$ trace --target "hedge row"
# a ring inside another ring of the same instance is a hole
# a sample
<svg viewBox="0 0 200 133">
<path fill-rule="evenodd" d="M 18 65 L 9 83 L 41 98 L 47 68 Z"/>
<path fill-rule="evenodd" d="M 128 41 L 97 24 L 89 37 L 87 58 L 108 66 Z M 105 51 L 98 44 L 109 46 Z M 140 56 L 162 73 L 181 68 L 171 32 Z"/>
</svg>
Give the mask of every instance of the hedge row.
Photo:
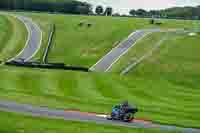
<svg viewBox="0 0 200 133">
<path fill-rule="evenodd" d="M 54 12 L 58 12 L 76 14 L 88 14 L 92 11 L 91 6 L 91 5 L 85 2 L 83 2 L 72 0 L 0 0 L 0 9 L 7 10 L 19 10 L 36 11 L 41 11 Z"/>
</svg>

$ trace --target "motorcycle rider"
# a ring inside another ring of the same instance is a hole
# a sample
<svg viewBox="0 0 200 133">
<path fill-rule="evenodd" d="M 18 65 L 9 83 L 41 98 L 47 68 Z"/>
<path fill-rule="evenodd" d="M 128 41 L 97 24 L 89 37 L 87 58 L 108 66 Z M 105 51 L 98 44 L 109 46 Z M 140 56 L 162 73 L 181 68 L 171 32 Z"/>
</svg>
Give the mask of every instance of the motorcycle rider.
<svg viewBox="0 0 200 133">
<path fill-rule="evenodd" d="M 121 103 L 123 104 L 120 105 L 120 109 L 122 114 L 126 113 L 130 106 L 128 101 L 127 100 Z"/>
<path fill-rule="evenodd" d="M 117 120 L 128 121 L 132 121 L 130 120 L 134 119 L 134 115 L 137 111 L 138 113 L 138 110 L 136 106 L 134 106 L 130 105 L 128 101 L 127 100 L 125 101 L 120 104 L 116 105 L 112 108 L 112 112 L 110 116 L 106 118 L 109 120 Z"/>
<path fill-rule="evenodd" d="M 115 116 L 119 116 L 120 115 L 120 111 L 121 107 L 120 105 L 117 105 L 113 107 L 112 110 L 112 114 Z"/>
<path fill-rule="evenodd" d="M 112 113 L 113 117 L 116 116 L 114 117 L 119 117 L 117 116 L 122 117 L 123 117 L 126 112 L 128 111 L 129 105 L 128 101 L 123 101 L 125 102 L 120 103 L 122 104 L 116 105 L 112 108 Z"/>
</svg>

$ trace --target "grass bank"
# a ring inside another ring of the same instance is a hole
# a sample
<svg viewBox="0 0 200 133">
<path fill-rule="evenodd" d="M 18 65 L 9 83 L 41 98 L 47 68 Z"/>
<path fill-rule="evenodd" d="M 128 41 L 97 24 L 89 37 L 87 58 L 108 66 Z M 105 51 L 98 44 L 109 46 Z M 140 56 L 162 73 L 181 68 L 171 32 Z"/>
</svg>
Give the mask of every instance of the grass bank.
<svg viewBox="0 0 200 133">
<path fill-rule="evenodd" d="M 43 31 L 43 45 L 41 50 L 35 58 L 36 59 L 40 60 L 45 47 L 46 47 L 47 41 L 48 29 L 50 24 L 54 23 L 56 27 L 55 35 L 54 37 L 53 46 L 50 53 L 49 60 L 51 62 L 63 62 L 69 65 L 82 66 L 89 67 L 96 63 L 96 62 L 114 47 L 121 41 L 127 37 L 130 33 L 137 29 L 154 28 L 180 28 L 197 27 L 200 25 L 198 21 L 166 20 L 160 20 L 163 24 L 159 26 L 149 24 L 149 19 L 129 18 L 112 17 L 96 16 L 90 16 L 68 15 L 57 14 L 37 13 L 19 13 L 30 17 L 39 24 Z M 82 22 L 86 24 L 82 26 L 78 26 Z M 88 23 L 93 25 L 90 27 L 87 26 Z"/>
<path fill-rule="evenodd" d="M 200 110 L 197 108 L 200 97 L 198 96 L 199 90 L 197 85 L 188 87 L 187 85 L 190 81 L 186 82 L 182 84 L 171 82 L 160 77 L 155 78 L 139 76 L 133 77 L 119 77 L 118 75 L 100 74 L 93 74 L 74 72 L 54 71 L 31 69 L 22 69 L 6 67 L 1 67 L 0 74 L 5 76 L 0 77 L 0 99 L 15 101 L 21 103 L 27 103 L 39 106 L 47 106 L 51 108 L 68 109 L 79 109 L 83 111 L 105 113 L 109 113 L 112 106 L 126 99 L 135 104 L 139 107 L 140 111 L 137 115 L 137 117 L 167 124 L 175 124 L 180 126 L 195 127 L 199 127 L 199 121 L 200 119 L 198 113 Z"/>
<path fill-rule="evenodd" d="M 121 72 L 127 67 L 131 64 L 135 63 L 136 62 L 146 54 L 154 48 L 161 38 L 166 37 L 167 33 L 150 33 L 152 34 L 148 34 L 141 40 L 140 40 L 123 56 L 113 65 L 111 71 L 114 72 L 120 73 Z"/>
<path fill-rule="evenodd" d="M 0 37 L 1 35 L 0 42 L 0 60 L 5 61 L 14 57 L 22 50 L 26 43 L 27 35 L 27 31 L 24 24 L 12 16 L 6 15 L 0 15 Z"/>
<path fill-rule="evenodd" d="M 25 69 L 3 66 L 0 67 L 0 82 L 0 99 L 15 101 L 21 103 L 26 103 L 39 106 L 47 106 L 51 108 L 70 109 L 79 109 L 83 111 L 105 113 L 109 113 L 112 106 L 126 99 L 135 104 L 139 107 L 140 111 L 137 115 L 138 117 L 166 124 L 172 124 L 189 127 L 199 127 L 200 117 L 198 113 L 200 111 L 198 107 L 200 98 L 199 96 L 200 90 L 198 85 L 200 77 L 199 68 L 199 36 L 178 35 L 168 40 L 161 46 L 160 51 L 155 54 L 150 58 L 133 70 L 125 77 L 121 77 L 116 74 L 86 73 L 59 71 L 53 70 Z M 46 17 L 57 25 L 56 35 L 54 41 L 54 46 L 50 54 L 50 61 L 55 62 L 63 61 L 67 64 L 88 66 L 94 63 L 110 49 L 114 47 L 113 42 L 120 40 L 126 36 L 135 28 L 141 28 L 144 23 L 147 23 L 146 27 L 152 27 L 148 25 L 148 20 L 127 18 L 96 17 L 82 16 L 55 15 L 39 14 L 26 14 L 36 18 L 40 16 L 45 20 Z M 166 22 L 161 26 L 170 28 L 177 27 L 182 27 L 185 23 L 185 27 L 194 27 L 199 24 L 195 21 L 186 21 L 162 20 Z M 94 27 L 89 28 L 85 27 L 76 27 L 81 20 L 86 20 L 94 23 Z M 103 28 L 107 27 L 108 32 L 104 32 Z M 95 51 L 90 49 L 98 47 Z M 145 50 L 140 48 L 142 54 Z M 100 32 L 95 32 L 96 28 Z M 87 54 L 83 54 L 84 49 Z M 105 22 L 106 26 L 101 24 Z M 121 29 L 127 29 L 122 32 Z M 70 39 L 66 39 L 68 35 Z"/>
</svg>

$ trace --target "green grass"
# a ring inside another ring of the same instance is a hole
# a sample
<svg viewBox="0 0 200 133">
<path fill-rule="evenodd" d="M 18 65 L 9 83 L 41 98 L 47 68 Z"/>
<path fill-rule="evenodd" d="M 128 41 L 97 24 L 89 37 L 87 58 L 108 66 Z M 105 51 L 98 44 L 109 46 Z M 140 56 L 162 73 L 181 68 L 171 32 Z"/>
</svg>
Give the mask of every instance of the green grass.
<svg viewBox="0 0 200 133">
<path fill-rule="evenodd" d="M 22 103 L 26 103 L 39 106 L 46 106 L 51 108 L 68 109 L 78 109 L 91 112 L 109 113 L 112 106 L 126 99 L 135 104 L 139 107 L 140 111 L 137 115 L 137 117 L 146 119 L 165 124 L 172 124 L 189 127 L 199 127 L 200 116 L 199 115 L 200 110 L 198 107 L 200 98 L 198 94 L 200 90 L 198 85 L 200 77 L 199 69 L 199 36 L 193 37 L 188 37 L 185 35 L 177 35 L 165 42 L 161 47 L 160 51 L 133 70 L 125 77 L 115 74 L 87 73 L 59 71 L 52 70 L 26 69 L 3 66 L 0 67 L 0 82 L 0 99 L 5 100 L 10 100 Z M 51 51 L 49 60 L 52 62 L 64 61 L 66 64 L 75 65 L 89 66 L 93 64 L 114 46 L 114 42 L 124 38 L 134 29 L 140 29 L 145 23 L 145 27 L 153 27 L 148 24 L 148 20 L 127 18 L 96 17 L 82 16 L 57 15 L 37 14 L 27 14 L 26 15 L 31 17 L 39 23 L 48 24 L 54 22 L 57 28 L 54 40 L 54 45 Z M 170 28 L 181 27 L 196 27 L 200 24 L 196 21 L 186 21 L 162 20 L 166 22 L 161 26 Z M 86 20 L 95 24 L 89 29 L 85 27 L 76 27 L 81 20 Z M 147 47 L 142 43 L 145 48 L 138 47 L 139 56 L 151 48 L 154 43 Z M 38 54 L 39 59 L 41 57 L 41 53 Z M 124 62 L 130 60 L 126 58 Z M 43 41 L 44 48 L 45 46 L 44 39 Z"/>
<path fill-rule="evenodd" d="M 157 80 L 157 79 L 162 80 L 166 82 L 166 84 L 158 83 L 162 85 L 161 92 L 162 95 L 158 95 L 164 100 L 166 96 L 166 100 L 171 99 L 176 99 L 174 102 L 178 103 L 183 106 L 184 106 L 185 110 L 191 110 L 191 108 L 194 108 L 195 112 L 198 111 L 196 102 L 198 98 L 198 93 L 200 92 L 200 88 L 198 84 L 200 81 L 200 73 L 199 69 L 200 63 L 199 53 L 200 47 L 199 43 L 200 39 L 200 34 L 196 35 L 198 36 L 189 37 L 188 34 L 183 34 L 181 35 L 177 35 L 165 42 L 157 52 L 153 54 L 153 56 L 147 59 L 142 63 L 140 64 L 127 75 L 130 78 L 142 77 L 148 80 L 148 79 Z M 171 88 L 174 92 L 174 97 L 169 96 L 170 90 L 166 89 L 171 83 Z M 177 86 L 180 86 L 180 90 L 173 89 Z M 177 96 L 183 96 L 179 99 Z M 192 112 L 188 112 L 188 116 Z M 196 119 L 200 120 L 197 116 Z"/>
<path fill-rule="evenodd" d="M 158 26 L 150 25 L 148 19 L 125 18 L 111 17 L 81 16 L 65 15 L 40 13 L 20 13 L 30 17 L 34 20 L 40 24 L 44 34 L 43 47 L 39 53 L 36 58 L 41 59 L 45 46 L 47 42 L 48 27 L 47 25 L 54 23 L 56 26 L 56 30 L 54 38 L 53 45 L 49 57 L 49 62 L 63 62 L 68 65 L 82 66 L 89 67 L 96 63 L 97 61 L 114 47 L 122 40 L 124 39 L 132 32 L 136 29 L 153 28 L 158 28 Z M 166 28 L 177 28 L 198 27 L 200 24 L 196 21 L 188 21 L 162 20 L 163 24 L 159 27 Z M 79 27 L 78 25 L 81 21 L 85 21 L 87 23 L 91 23 L 94 25 L 88 29 L 87 26 Z"/>
<path fill-rule="evenodd" d="M 188 34 L 180 34 L 173 37 L 172 37 L 163 43 L 163 44 L 160 49 L 149 58 L 147 59 L 128 75 L 133 75 L 147 77 L 159 77 L 164 78 L 173 82 L 176 83 L 180 82 L 180 84 L 186 85 L 189 87 L 197 87 L 198 82 L 198 78 L 200 74 L 198 68 L 200 66 L 199 57 L 199 51 L 200 47 L 199 43 L 200 39 L 200 35 L 194 36 L 188 36 Z"/>
<path fill-rule="evenodd" d="M 38 61 L 42 62 L 44 52 L 47 46 L 48 40 L 48 36 L 51 24 L 52 24 L 51 20 L 46 17 L 46 18 L 39 15 L 35 15 L 30 13 L 25 13 L 13 12 L 13 14 L 26 16 L 30 18 L 38 25 L 42 32 L 42 44 L 40 48 L 34 57 L 32 57 L 32 60 Z"/>
<path fill-rule="evenodd" d="M 1 35 L 0 42 L 0 60 L 5 61 L 14 57 L 22 50 L 26 43 L 27 33 L 25 26 L 19 21 L 13 17 L 11 16 L 7 16 L 1 15 L 0 18 L 0 37 Z"/>
<path fill-rule="evenodd" d="M 35 118 L 27 116 L 20 115 L 12 113 L 10 113 L 0 112 L 0 118 L 1 116 L 0 123 L 0 132 L 3 133 L 36 133 L 34 132 L 41 133 L 67 133 L 65 132 L 74 133 L 87 133 L 92 131 L 94 133 L 143 133 L 179 133 L 176 131 L 170 131 L 172 132 L 152 129 L 145 129 L 133 128 L 121 127 L 105 125 L 98 125 L 94 123 L 87 123 L 81 122 L 83 123 L 73 121 L 55 120 L 48 119 L 44 118 Z"/>
<path fill-rule="evenodd" d="M 69 65 L 75 65 L 79 66 L 79 65 L 88 67 L 92 65 L 112 48 L 117 45 L 115 44 L 123 39 L 136 28 L 141 26 L 145 23 L 147 23 L 146 26 L 148 27 L 148 21 L 143 22 L 143 20 L 135 20 L 131 21 L 131 19 L 127 21 L 122 20 L 118 18 L 104 17 L 81 16 L 63 15 L 58 15 L 36 14 L 25 14 L 31 17 L 35 20 L 45 23 L 45 22 L 54 23 L 56 26 L 56 30 L 53 45 L 49 57 L 49 62 L 63 62 Z M 89 28 L 86 27 L 88 26 L 80 27 L 77 25 L 84 20 L 89 23 L 93 23 L 93 26 Z M 43 30 L 46 31 L 48 30 Z"/>
<path fill-rule="evenodd" d="M 93 74 L 74 72 L 53 71 L 43 70 L 17 69 L 2 67 L 0 73 L 4 77 L 0 77 L 0 99 L 6 100 L 11 100 L 22 103 L 28 103 L 39 106 L 47 106 L 51 108 L 68 109 L 79 109 L 83 111 L 105 113 L 109 113 L 112 106 L 126 99 L 135 104 L 139 107 L 140 111 L 137 115 L 137 117 L 162 123 L 190 127 L 199 127 L 199 122 L 200 118 L 198 112 L 200 111 L 198 107 L 198 102 L 200 98 L 198 95 L 199 91 L 198 86 L 189 88 L 184 84 L 179 84 L 167 81 L 162 78 L 151 78 L 139 76 L 133 78 L 119 77 L 118 75 L 100 74 Z"/>
<path fill-rule="evenodd" d="M 166 37 L 167 33 L 153 33 L 146 35 L 146 36 L 137 42 L 135 46 L 134 46 L 123 56 L 113 65 L 111 71 L 114 72 L 120 73 L 122 71 L 128 66 L 131 64 L 135 63 L 138 60 L 154 48 L 156 44 L 161 38 Z"/>
</svg>

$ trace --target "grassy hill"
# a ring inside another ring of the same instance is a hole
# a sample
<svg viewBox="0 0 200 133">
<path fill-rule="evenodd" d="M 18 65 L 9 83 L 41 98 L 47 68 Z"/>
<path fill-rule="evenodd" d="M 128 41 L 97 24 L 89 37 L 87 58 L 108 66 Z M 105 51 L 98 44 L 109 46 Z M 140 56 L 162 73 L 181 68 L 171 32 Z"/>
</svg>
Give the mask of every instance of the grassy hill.
<svg viewBox="0 0 200 133">
<path fill-rule="evenodd" d="M 112 106 L 126 99 L 135 104 L 140 108 L 140 112 L 137 115 L 137 117 L 162 123 L 169 124 L 175 124 L 180 126 L 195 127 L 199 127 L 198 102 L 200 99 L 198 95 L 199 91 L 198 86 L 189 88 L 188 85 L 171 82 L 160 77 L 155 78 L 139 76 L 131 77 L 119 77 L 118 75 L 102 74 L 93 74 L 74 72 L 53 71 L 24 69 L 7 68 L 1 67 L 0 75 L 6 75 L 0 78 L 0 82 L 1 86 L 0 91 L 0 99 L 14 100 L 14 101 L 22 103 L 29 103 L 34 105 L 47 106 L 51 108 L 70 109 L 79 109 L 83 111 L 105 113 L 109 113 Z"/>
<path fill-rule="evenodd" d="M 161 88 L 155 93 L 155 97 L 160 97 L 160 99 L 165 101 L 172 105 L 177 104 L 175 107 L 176 109 L 178 105 L 182 106 L 188 111 L 187 115 L 191 114 L 191 109 L 194 108 L 195 112 L 199 109 L 196 109 L 197 106 L 195 101 L 192 101 L 197 98 L 200 91 L 198 86 L 200 74 L 198 69 L 200 65 L 199 58 L 199 53 L 200 47 L 199 43 L 200 39 L 200 35 L 199 33 L 195 36 L 189 36 L 187 32 L 186 34 L 176 34 L 170 37 L 168 40 L 164 41 L 160 48 L 151 56 L 143 61 L 138 65 L 133 68 L 126 76 L 133 79 L 140 77 L 147 80 L 145 83 L 152 80 L 159 81 L 156 83 L 152 83 L 151 94 L 153 94 L 155 84 L 160 84 Z M 147 39 L 145 39 L 139 43 L 137 48 L 130 51 L 124 58 L 121 62 L 127 62 L 123 64 L 128 64 L 133 57 L 140 56 L 140 52 L 134 50 L 139 50 L 138 46 L 144 46 L 144 48 L 148 48 L 147 45 L 152 43 Z M 121 67 L 120 63 L 115 65 L 116 70 L 124 69 L 126 67 Z M 170 97 L 169 92 L 171 95 L 171 90 L 173 90 L 173 97 Z M 166 83 L 159 82 L 164 80 Z M 200 118 L 196 117 L 197 121 Z M 178 87 L 180 89 L 174 89 Z M 167 89 L 169 85 L 169 89 Z M 134 61 L 131 62 L 134 63 Z M 173 99 L 173 101 L 170 100 Z"/>
<path fill-rule="evenodd" d="M 56 25 L 56 29 L 52 48 L 50 52 L 49 59 L 50 62 L 63 62 L 69 65 L 82 66 L 90 67 L 94 64 L 121 41 L 127 37 L 131 33 L 136 29 L 153 28 L 179 28 L 198 27 L 200 24 L 198 21 L 192 21 L 166 20 L 162 20 L 163 24 L 160 26 L 150 25 L 148 19 L 123 18 L 113 17 L 106 17 L 84 16 L 60 15 L 44 14 L 46 13 L 40 14 L 35 13 L 29 14 L 24 14 L 31 17 L 40 24 L 44 31 L 47 36 L 48 32 L 48 25 L 53 23 Z M 78 24 L 83 21 L 86 25 L 82 27 L 79 27 Z M 93 26 L 89 28 L 87 27 L 87 23 L 93 24 Z M 41 54 L 36 57 L 41 58 Z M 43 40 L 45 46 L 45 41 Z"/>
<path fill-rule="evenodd" d="M 149 58 L 147 59 L 135 69 L 132 70 L 129 75 L 138 75 L 146 77 L 148 76 L 157 77 L 165 77 L 168 79 L 173 78 L 172 80 L 178 79 L 182 79 L 182 84 L 186 85 L 186 83 L 191 81 L 197 83 L 197 78 L 200 74 L 198 70 L 198 66 L 200 65 L 199 59 L 200 59 L 198 55 L 199 55 L 200 45 L 199 46 L 200 37 L 200 33 L 195 36 L 189 36 L 188 33 L 184 33 L 186 34 L 179 34 L 175 35 L 164 42 L 160 49 Z M 189 77 L 192 80 L 188 80 Z M 188 86 L 191 87 L 195 87 L 193 86 Z M 144 67 L 147 66 L 149 67 Z"/>
<path fill-rule="evenodd" d="M 87 67 L 91 66 L 104 55 L 110 50 L 117 45 L 117 43 L 128 36 L 134 29 L 142 27 L 144 24 L 146 27 L 150 27 L 152 25 L 148 25 L 148 20 L 136 19 L 128 19 L 124 20 L 119 18 L 105 17 L 79 16 L 59 15 L 35 14 L 24 14 L 34 18 L 34 20 L 40 23 L 44 23 L 48 21 L 49 25 L 53 23 L 56 25 L 56 30 L 52 48 L 49 57 L 49 62 L 63 62 L 69 65 L 85 66 Z M 83 20 L 86 24 L 82 27 L 78 26 Z M 89 28 L 87 27 L 87 23 L 91 23 L 94 25 Z M 48 29 L 44 29 L 44 31 L 48 32 Z"/>
<path fill-rule="evenodd" d="M 162 39 L 167 37 L 168 39 L 168 35 L 169 33 L 164 32 L 160 33 L 161 32 L 157 33 L 148 34 L 136 43 L 133 47 L 112 66 L 111 72 L 121 73 L 124 70 L 130 65 L 135 63 L 139 60 L 146 54 L 153 49 L 158 45 L 157 43 Z"/>
<path fill-rule="evenodd" d="M 0 99 L 32 104 L 34 105 L 47 106 L 51 108 L 70 109 L 78 109 L 91 112 L 109 113 L 112 106 L 126 99 L 135 104 L 139 107 L 140 111 L 137 115 L 137 117 L 146 119 L 161 123 L 190 127 L 199 127 L 199 105 L 198 101 L 200 100 L 198 86 L 200 74 L 198 70 L 199 62 L 199 58 L 198 54 L 199 48 L 199 35 L 192 37 L 185 34 L 181 35 L 177 35 L 167 40 L 157 53 L 135 69 L 129 73 L 127 77 L 112 73 L 87 73 L 59 71 L 54 71 L 34 69 L 25 69 L 3 66 L 0 67 L 0 83 Z M 45 26 L 55 22 L 57 28 L 54 40 L 53 48 L 51 49 L 49 61 L 54 62 L 65 62 L 66 64 L 75 65 L 90 66 L 96 62 L 114 46 L 115 42 L 119 41 L 124 38 L 134 30 L 144 28 L 151 28 L 156 26 L 149 25 L 149 20 L 143 19 L 100 17 L 76 16 L 21 13 L 32 18 L 41 25 L 43 32 L 47 34 L 48 28 Z M 188 21 L 162 20 L 163 24 L 161 27 L 166 28 L 180 28 L 199 27 L 199 21 Z M 148 38 L 141 42 L 144 49 L 139 46 L 139 57 L 154 45 L 154 41 L 151 42 L 151 46 L 146 47 L 146 43 L 150 43 Z M 76 26 L 83 20 L 93 23 L 93 26 L 89 28 Z M 45 36 L 43 43 L 43 47 L 36 58 L 41 58 L 47 36 Z M 156 43 L 158 38 L 162 34 L 150 35 L 150 38 L 155 38 Z M 129 61 L 132 54 L 129 53 L 123 64 Z"/>
</svg>

